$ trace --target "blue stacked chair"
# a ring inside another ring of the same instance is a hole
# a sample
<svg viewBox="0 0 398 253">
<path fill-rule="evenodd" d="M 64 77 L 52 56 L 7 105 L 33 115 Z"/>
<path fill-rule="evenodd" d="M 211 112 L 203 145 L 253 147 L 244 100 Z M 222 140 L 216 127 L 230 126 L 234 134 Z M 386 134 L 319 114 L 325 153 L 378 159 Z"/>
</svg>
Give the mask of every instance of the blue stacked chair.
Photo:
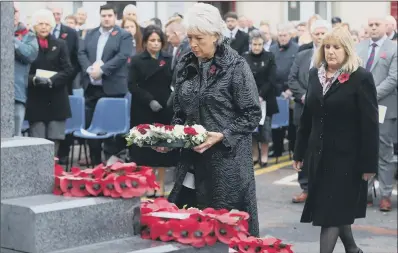
<svg viewBox="0 0 398 253">
<path fill-rule="evenodd" d="M 128 99 L 124 98 L 102 98 L 98 100 L 94 113 L 92 121 L 89 127 L 86 131 L 90 133 L 82 132 L 81 130 L 73 132 L 73 136 L 87 140 L 93 139 L 100 140 L 104 140 L 109 138 L 113 138 L 119 135 L 124 135 L 128 133 L 130 128 L 130 117 L 129 112 Z M 94 166 L 92 163 L 92 167 Z"/>
<path fill-rule="evenodd" d="M 277 97 L 277 102 L 279 110 L 279 113 L 273 115 L 272 118 L 272 124 L 271 122 L 272 129 L 276 129 L 289 126 L 289 100 L 282 97 Z M 289 149 L 289 157 L 291 160 L 291 153 Z M 279 157 L 276 157 L 276 163 L 278 163 L 278 161 Z"/>
<path fill-rule="evenodd" d="M 75 132 L 85 128 L 85 101 L 83 96 L 75 95 L 70 95 L 69 98 L 70 105 L 72 117 L 66 120 L 66 125 L 65 134 L 68 135 L 73 134 Z M 73 165 L 74 149 L 74 141 L 76 140 L 73 140 L 71 150 L 72 153 L 70 163 L 71 167 Z M 87 148 L 85 144 L 84 146 L 84 151 L 87 159 Z M 67 161 L 66 167 L 68 170 L 69 166 L 69 161 Z M 80 148 L 80 153 L 81 151 L 81 146 Z"/>
</svg>

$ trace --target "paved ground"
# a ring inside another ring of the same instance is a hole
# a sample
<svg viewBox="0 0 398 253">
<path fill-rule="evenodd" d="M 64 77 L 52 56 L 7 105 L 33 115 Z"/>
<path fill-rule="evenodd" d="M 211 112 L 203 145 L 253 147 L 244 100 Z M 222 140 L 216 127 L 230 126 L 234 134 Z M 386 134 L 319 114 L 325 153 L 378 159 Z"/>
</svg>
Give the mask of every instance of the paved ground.
<svg viewBox="0 0 398 253">
<path fill-rule="evenodd" d="M 302 224 L 299 222 L 301 214 L 303 208 L 303 204 L 293 204 L 291 201 L 292 196 L 300 192 L 300 188 L 297 184 L 296 175 L 288 162 L 284 162 L 281 169 L 278 165 L 255 171 L 257 175 L 256 180 L 261 236 L 270 235 L 280 238 L 285 241 L 294 245 L 294 253 L 319 253 L 319 245 L 318 247 L 320 229 L 309 224 Z M 393 199 L 393 211 L 389 213 L 382 213 L 378 211 L 377 206 L 369 208 L 367 219 L 358 219 L 353 227 L 354 235 L 358 244 L 365 253 L 397 253 L 397 197 L 395 189 Z M 339 241 L 334 253 L 345 253 L 342 243 Z"/>
</svg>

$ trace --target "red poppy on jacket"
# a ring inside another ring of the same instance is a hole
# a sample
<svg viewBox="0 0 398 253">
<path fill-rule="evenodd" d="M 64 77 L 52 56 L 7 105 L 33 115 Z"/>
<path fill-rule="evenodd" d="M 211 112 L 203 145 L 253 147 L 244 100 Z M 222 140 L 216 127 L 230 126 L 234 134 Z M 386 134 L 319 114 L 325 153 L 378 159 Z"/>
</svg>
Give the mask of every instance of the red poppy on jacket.
<svg viewBox="0 0 398 253">
<path fill-rule="evenodd" d="M 348 80 L 349 80 L 350 75 L 348 73 L 345 73 L 341 74 L 338 78 L 338 80 L 341 84 L 347 81 Z"/>
<path fill-rule="evenodd" d="M 211 65 L 210 70 L 209 69 L 210 74 L 213 74 L 211 75 L 215 74 L 216 70 L 216 66 L 215 65 Z"/>
<path fill-rule="evenodd" d="M 114 31 L 110 34 L 113 36 L 117 35 L 118 31 Z"/>
<path fill-rule="evenodd" d="M 62 35 L 61 33 L 61 38 L 64 39 L 69 35 L 67 33 L 63 33 Z"/>
<path fill-rule="evenodd" d="M 387 55 L 386 56 L 386 52 L 381 52 L 380 54 L 380 58 L 385 59 L 386 59 Z"/>
<path fill-rule="evenodd" d="M 127 63 L 130 63 L 131 62 L 131 58 L 129 56 L 127 59 Z"/>
<path fill-rule="evenodd" d="M 163 60 L 162 59 L 159 63 L 160 68 L 161 67 L 165 65 L 167 63 Z"/>
</svg>

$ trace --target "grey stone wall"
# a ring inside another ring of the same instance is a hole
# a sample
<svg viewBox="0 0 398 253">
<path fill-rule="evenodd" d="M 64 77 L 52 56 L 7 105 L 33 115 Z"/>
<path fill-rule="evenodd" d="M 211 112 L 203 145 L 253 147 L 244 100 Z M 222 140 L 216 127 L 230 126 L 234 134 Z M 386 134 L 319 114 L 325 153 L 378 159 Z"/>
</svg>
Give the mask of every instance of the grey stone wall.
<svg viewBox="0 0 398 253">
<path fill-rule="evenodd" d="M 14 25 L 14 13 L 13 2 L 0 2 L 1 9 L 0 18 L 0 35 L 1 39 L 0 44 L 1 49 L 0 66 L 0 75 L 1 97 L 0 99 L 1 103 L 1 137 L 12 137 L 14 130 L 14 47 L 13 43 Z"/>
</svg>

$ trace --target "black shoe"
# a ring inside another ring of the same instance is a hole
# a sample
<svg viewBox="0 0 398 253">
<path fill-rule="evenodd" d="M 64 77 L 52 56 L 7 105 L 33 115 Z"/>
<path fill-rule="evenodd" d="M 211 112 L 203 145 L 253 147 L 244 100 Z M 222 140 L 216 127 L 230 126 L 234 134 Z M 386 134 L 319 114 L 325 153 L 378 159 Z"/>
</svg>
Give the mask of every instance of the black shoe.
<svg viewBox="0 0 398 253">
<path fill-rule="evenodd" d="M 261 169 L 262 168 L 268 167 L 267 166 L 268 163 L 266 162 L 262 162 L 260 165 Z"/>
<path fill-rule="evenodd" d="M 66 165 L 68 162 L 69 157 L 59 157 L 59 159 L 58 164 L 62 165 Z"/>
<path fill-rule="evenodd" d="M 254 162 L 253 160 L 253 165 L 255 165 L 259 163 L 259 160 L 255 160 Z"/>
</svg>

